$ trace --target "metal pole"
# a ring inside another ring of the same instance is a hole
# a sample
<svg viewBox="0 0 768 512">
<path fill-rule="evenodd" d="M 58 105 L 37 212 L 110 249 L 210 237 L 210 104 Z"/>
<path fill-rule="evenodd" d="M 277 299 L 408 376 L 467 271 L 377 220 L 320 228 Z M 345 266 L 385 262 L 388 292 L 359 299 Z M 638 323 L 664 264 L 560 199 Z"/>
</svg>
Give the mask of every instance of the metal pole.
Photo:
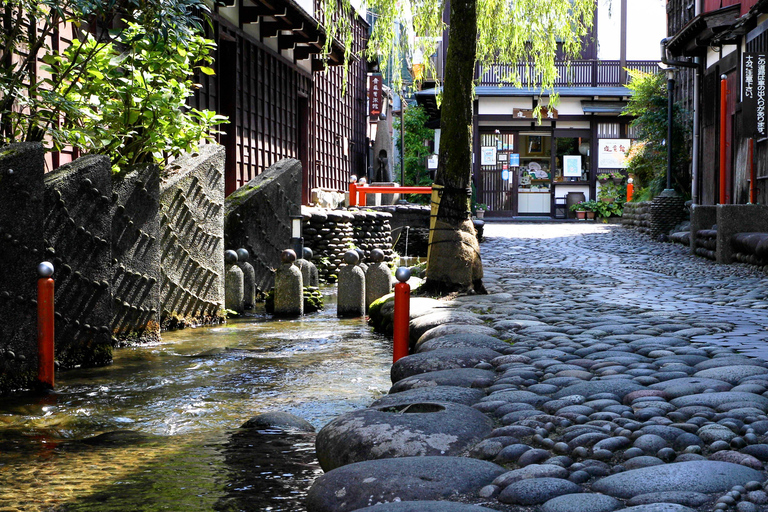
<svg viewBox="0 0 768 512">
<path fill-rule="evenodd" d="M 749 141 L 748 157 L 749 161 L 750 179 L 750 203 L 755 204 L 757 203 L 757 192 L 756 175 L 756 171 L 754 163 L 754 138 L 750 138 Z"/>
<path fill-rule="evenodd" d="M 401 96 L 401 127 L 400 131 L 401 141 L 401 150 L 400 154 L 401 172 L 401 181 L 400 185 L 405 187 L 405 168 L 404 164 L 405 146 L 405 135 L 404 118 L 406 105 L 404 93 Z"/>
<path fill-rule="evenodd" d="M 54 281 L 51 277 L 54 271 L 53 264 L 43 261 L 37 268 L 39 277 L 38 284 L 38 382 L 51 390 L 54 386 Z"/>
<path fill-rule="evenodd" d="M 394 287 L 394 295 L 393 342 L 393 363 L 408 355 L 409 349 L 410 294 L 410 287 L 407 282 L 410 277 L 410 270 L 406 267 L 399 267 L 396 271 L 395 278 L 399 281 Z"/>
<path fill-rule="evenodd" d="M 675 81 L 671 72 L 670 71 L 667 82 L 668 94 L 668 116 L 667 145 L 668 159 L 666 181 L 666 189 L 672 189 L 673 150 L 672 138 L 673 130 L 673 107 L 674 101 L 673 97 L 674 93 L 674 87 Z"/>
<path fill-rule="evenodd" d="M 719 189 L 719 204 L 726 204 L 726 162 L 727 152 L 726 127 L 727 105 L 727 77 L 724 73 L 721 77 L 720 112 L 720 135 L 719 139 L 720 145 L 720 156 L 719 161 L 720 165 L 719 174 L 720 172 Z"/>
</svg>

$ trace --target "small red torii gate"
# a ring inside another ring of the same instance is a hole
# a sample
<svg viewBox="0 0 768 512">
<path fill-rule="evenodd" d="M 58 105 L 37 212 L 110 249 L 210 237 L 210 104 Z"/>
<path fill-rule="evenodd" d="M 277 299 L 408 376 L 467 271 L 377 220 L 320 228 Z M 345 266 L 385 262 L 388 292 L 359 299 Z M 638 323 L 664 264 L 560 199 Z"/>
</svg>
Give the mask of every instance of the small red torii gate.
<svg viewBox="0 0 768 512">
<path fill-rule="evenodd" d="M 425 186 L 371 186 L 366 184 L 358 185 L 356 181 L 351 181 L 349 187 L 349 206 L 367 206 L 367 194 L 374 193 L 393 194 L 397 193 L 416 194 L 431 194 L 433 187 Z"/>
</svg>

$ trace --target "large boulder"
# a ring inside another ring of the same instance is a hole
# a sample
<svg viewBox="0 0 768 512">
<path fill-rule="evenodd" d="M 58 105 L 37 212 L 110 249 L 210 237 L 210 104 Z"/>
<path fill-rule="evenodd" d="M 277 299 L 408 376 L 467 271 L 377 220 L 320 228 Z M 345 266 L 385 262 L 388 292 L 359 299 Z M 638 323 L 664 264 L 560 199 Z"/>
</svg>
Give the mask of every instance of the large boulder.
<svg viewBox="0 0 768 512">
<path fill-rule="evenodd" d="M 317 436 L 316 445 L 317 456 L 321 466 L 326 471 L 355 462 L 376 459 L 439 455 L 448 456 L 462 456 L 476 443 L 492 431 L 490 419 L 478 411 L 463 405 L 444 402 L 425 402 L 421 403 L 358 410 L 343 414 L 326 425 Z"/>
<path fill-rule="evenodd" d="M 504 472 L 504 468 L 492 463 L 464 457 L 426 456 L 365 461 L 341 467 L 327 473 L 316 480 L 309 491 L 306 502 L 308 512 L 345 512 L 354 511 L 380 503 L 387 503 L 396 500 L 404 501 L 477 499 L 478 491 Z"/>
<path fill-rule="evenodd" d="M 609 476 L 595 482 L 592 486 L 592 490 L 619 498 L 631 498 L 637 495 L 655 492 L 674 491 L 690 491 L 704 493 L 728 492 L 734 485 L 741 485 L 750 481 L 764 482 L 765 478 L 762 472 L 738 464 L 716 461 L 690 461 L 647 467 L 628 471 Z"/>
<path fill-rule="evenodd" d="M 474 348 L 444 348 L 422 353 L 409 355 L 400 359 L 391 366 L 391 379 L 393 383 L 413 375 L 441 370 L 460 368 L 471 368 L 481 362 L 488 362 L 501 355 L 500 353 L 490 349 Z"/>
</svg>

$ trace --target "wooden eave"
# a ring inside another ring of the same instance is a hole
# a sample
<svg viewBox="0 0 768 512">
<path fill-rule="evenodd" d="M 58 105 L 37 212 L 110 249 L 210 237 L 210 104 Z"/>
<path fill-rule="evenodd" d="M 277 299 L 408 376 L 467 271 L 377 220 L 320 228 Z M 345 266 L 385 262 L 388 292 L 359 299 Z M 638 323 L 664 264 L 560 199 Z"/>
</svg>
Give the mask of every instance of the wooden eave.
<svg viewBox="0 0 768 512">
<path fill-rule="evenodd" d="M 738 4 L 710 12 L 701 14 L 694 18 L 676 34 L 672 38 L 667 44 L 667 49 L 675 56 L 693 56 L 701 54 L 707 47 L 711 45 L 716 37 L 732 28 L 739 18 L 740 7 Z"/>
<path fill-rule="evenodd" d="M 259 23 L 261 37 L 278 37 L 278 49 L 283 50 L 293 49 L 296 60 L 301 60 L 322 54 L 322 50 L 327 39 L 327 31 L 317 20 L 292 0 L 253 0 L 254 5 L 239 7 L 239 20 L 244 24 Z M 327 65 L 339 65 L 344 63 L 344 47 L 340 41 L 334 38 L 331 47 L 331 51 L 327 58 Z M 314 63 L 312 68 L 319 68 Z M 358 57 L 352 56 L 353 61 Z"/>
</svg>

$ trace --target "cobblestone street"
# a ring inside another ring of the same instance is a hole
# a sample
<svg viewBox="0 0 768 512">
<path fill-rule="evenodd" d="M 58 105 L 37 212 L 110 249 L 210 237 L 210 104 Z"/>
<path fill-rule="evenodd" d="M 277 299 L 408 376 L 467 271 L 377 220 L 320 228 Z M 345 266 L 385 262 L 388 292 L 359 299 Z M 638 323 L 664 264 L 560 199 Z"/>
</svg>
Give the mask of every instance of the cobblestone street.
<svg viewBox="0 0 768 512">
<path fill-rule="evenodd" d="M 393 389 L 369 409 L 347 413 L 325 426 L 317 438 L 318 457 L 325 470 L 308 494 L 308 512 L 355 510 L 386 512 L 445 512 L 445 500 L 469 502 L 482 507 L 455 504 L 450 511 L 561 512 L 703 512 L 708 511 L 767 512 L 768 504 L 765 465 L 768 460 L 768 335 L 766 315 L 768 284 L 762 269 L 743 265 L 723 266 L 689 255 L 686 247 L 658 243 L 615 224 L 486 224 L 482 250 L 488 294 L 460 296 L 450 301 L 421 300 L 409 326 L 416 353 L 400 359 L 392 366 Z"/>
<path fill-rule="evenodd" d="M 489 293 L 506 292 L 525 298 L 528 305 L 548 305 L 565 312 L 572 307 L 587 307 L 604 314 L 632 317 L 641 314 L 648 315 L 652 313 L 701 326 L 701 331 L 684 333 L 696 342 L 709 342 L 768 360 L 768 276 L 761 268 L 742 264 L 720 265 L 706 259 L 690 255 L 688 248 L 678 244 L 660 243 L 617 225 L 590 224 L 514 224 L 487 223 L 485 229 L 486 241 L 481 245 L 485 272 L 484 282 Z M 708 334 L 703 327 L 716 328 L 717 332 Z"/>
</svg>

